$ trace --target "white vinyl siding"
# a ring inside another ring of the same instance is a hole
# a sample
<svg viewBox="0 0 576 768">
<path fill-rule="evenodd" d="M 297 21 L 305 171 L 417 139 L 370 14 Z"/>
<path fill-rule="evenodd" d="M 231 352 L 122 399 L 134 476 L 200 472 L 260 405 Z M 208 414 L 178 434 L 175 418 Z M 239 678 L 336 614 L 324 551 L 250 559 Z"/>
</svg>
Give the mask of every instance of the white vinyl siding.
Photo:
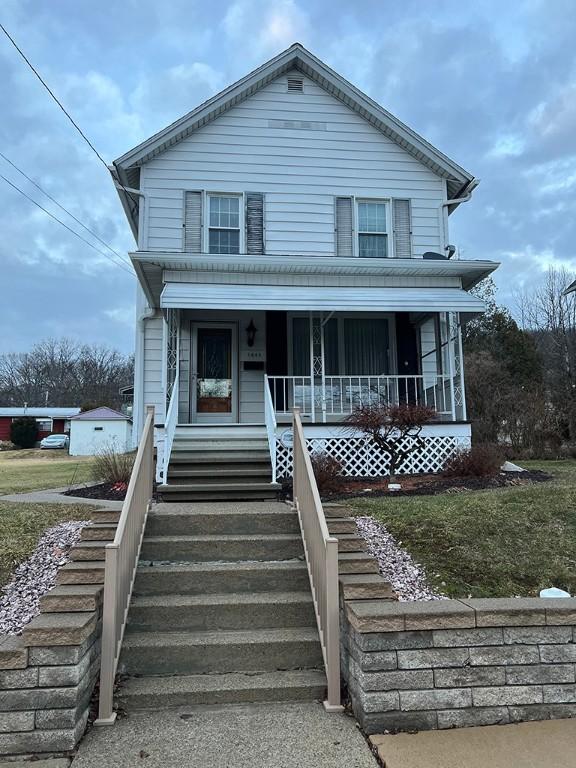
<svg viewBox="0 0 576 768">
<path fill-rule="evenodd" d="M 441 203 L 444 198 L 444 181 L 362 118 L 306 77 L 303 92 L 288 92 L 286 74 L 145 164 L 142 169 L 142 187 L 147 195 L 148 249 L 182 251 L 182 191 L 203 189 L 207 192 L 237 194 L 249 190 L 264 193 L 266 201 L 266 252 L 271 254 L 335 255 L 335 197 L 410 199 L 412 211 L 412 247 L 414 256 L 420 256 L 427 250 L 441 251 L 444 245 L 441 233 Z M 324 123 L 326 130 L 270 127 L 269 120 L 289 120 L 298 125 Z"/>
</svg>

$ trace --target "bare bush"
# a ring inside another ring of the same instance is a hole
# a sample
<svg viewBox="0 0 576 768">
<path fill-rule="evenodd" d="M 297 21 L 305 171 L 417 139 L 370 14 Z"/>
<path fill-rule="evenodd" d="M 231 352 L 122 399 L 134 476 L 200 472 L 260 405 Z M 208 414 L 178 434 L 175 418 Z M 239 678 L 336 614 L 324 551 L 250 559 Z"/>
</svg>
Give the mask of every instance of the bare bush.
<svg viewBox="0 0 576 768">
<path fill-rule="evenodd" d="M 135 458 L 135 453 L 119 453 L 112 444 L 104 448 L 96 454 L 93 467 L 93 476 L 96 481 L 113 484 L 119 483 L 128 484 L 131 474 Z"/>
<path fill-rule="evenodd" d="M 334 490 L 337 485 L 337 482 L 342 473 L 343 465 L 339 459 L 325 452 L 317 452 L 311 454 L 311 461 L 314 474 L 318 488 L 321 493 L 328 491 Z"/>
<path fill-rule="evenodd" d="M 449 458 L 444 467 L 444 474 L 448 476 L 467 477 L 494 477 L 500 472 L 504 457 L 500 448 L 494 444 L 485 443 L 475 445 L 468 449 L 459 451 Z"/>
</svg>

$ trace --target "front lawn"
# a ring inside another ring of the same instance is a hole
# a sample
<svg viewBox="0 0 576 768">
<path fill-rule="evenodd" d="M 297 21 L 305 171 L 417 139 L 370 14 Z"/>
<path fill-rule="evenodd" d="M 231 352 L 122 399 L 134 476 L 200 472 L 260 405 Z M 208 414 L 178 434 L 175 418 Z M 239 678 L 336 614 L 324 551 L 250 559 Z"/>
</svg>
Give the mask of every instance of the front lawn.
<svg viewBox="0 0 576 768">
<path fill-rule="evenodd" d="M 0 587 L 8 582 L 16 566 L 28 557 L 34 550 L 42 533 L 48 528 L 61 522 L 72 520 L 89 520 L 91 507 L 84 505 L 50 505 L 0 502 Z"/>
<path fill-rule="evenodd" d="M 553 481 L 524 486 L 445 493 L 433 496 L 367 499 L 354 499 L 347 502 L 357 514 L 371 515 L 385 525 L 388 530 L 415 559 L 424 565 L 431 585 L 450 597 L 491 597 L 536 596 L 542 587 L 557 586 L 576 594 L 576 460 L 544 462 L 519 462 L 528 469 L 543 469 L 554 476 Z"/>
<path fill-rule="evenodd" d="M 71 457 L 63 451 L 42 451 L 34 449 L 28 450 L 6 451 L 0 452 L 0 495 L 6 495 L 68 486 L 74 484 L 84 483 L 92 478 L 93 457 Z"/>
</svg>

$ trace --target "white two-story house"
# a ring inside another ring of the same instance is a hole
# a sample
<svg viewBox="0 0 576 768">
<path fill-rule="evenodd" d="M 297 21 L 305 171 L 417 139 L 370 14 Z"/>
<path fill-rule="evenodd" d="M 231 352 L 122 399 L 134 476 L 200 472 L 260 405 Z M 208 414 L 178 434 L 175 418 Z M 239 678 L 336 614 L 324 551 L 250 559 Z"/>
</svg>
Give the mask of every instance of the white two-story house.
<svg viewBox="0 0 576 768">
<path fill-rule="evenodd" d="M 143 425 L 145 405 L 155 405 L 158 442 L 158 479 L 165 492 L 184 499 L 196 488 L 200 497 L 217 498 L 223 481 L 244 486 L 242 495 L 258 497 L 291 471 L 291 411 L 299 406 L 311 448 L 338 455 L 348 475 L 371 476 L 384 474 L 387 462 L 358 436 L 342 428 L 342 420 L 361 402 L 423 402 L 436 409 L 437 419 L 425 428 L 427 448 L 400 469 L 405 472 L 438 470 L 453 449 L 469 443 L 460 324 L 484 309 L 481 301 L 467 291 L 496 268 L 495 262 L 455 259 L 448 232 L 449 215 L 470 198 L 478 180 L 296 43 L 287 50 L 116 160 L 111 170 L 138 249 L 130 254 L 138 279 L 137 332 L 134 416 L 135 437 Z"/>
</svg>

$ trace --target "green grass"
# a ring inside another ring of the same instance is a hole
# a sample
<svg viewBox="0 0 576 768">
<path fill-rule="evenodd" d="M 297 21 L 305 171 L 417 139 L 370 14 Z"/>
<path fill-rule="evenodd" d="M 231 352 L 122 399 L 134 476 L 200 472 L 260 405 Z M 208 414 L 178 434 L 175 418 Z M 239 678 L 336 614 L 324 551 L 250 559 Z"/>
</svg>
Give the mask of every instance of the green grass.
<svg viewBox="0 0 576 768">
<path fill-rule="evenodd" d="M 0 587 L 8 582 L 15 567 L 29 556 L 34 550 L 42 533 L 48 528 L 60 522 L 71 520 L 87 520 L 90 516 L 91 507 L 84 505 L 49 505 L 0 502 Z"/>
<path fill-rule="evenodd" d="M 576 594 L 576 460 L 519 462 L 527 468 L 544 470 L 554 476 L 554 481 L 523 486 L 429 496 L 353 500 L 351 505 L 357 514 L 368 514 L 379 520 L 426 570 L 430 583 L 447 595 L 453 597 L 475 596 L 480 597 L 536 596 L 541 588 L 554 585 Z"/>
<path fill-rule="evenodd" d="M 0 495 L 26 492 L 67 486 L 71 484 L 82 483 L 91 479 L 93 461 L 91 457 L 72 457 L 58 451 L 41 451 L 33 449 L 0 452 Z"/>
</svg>

